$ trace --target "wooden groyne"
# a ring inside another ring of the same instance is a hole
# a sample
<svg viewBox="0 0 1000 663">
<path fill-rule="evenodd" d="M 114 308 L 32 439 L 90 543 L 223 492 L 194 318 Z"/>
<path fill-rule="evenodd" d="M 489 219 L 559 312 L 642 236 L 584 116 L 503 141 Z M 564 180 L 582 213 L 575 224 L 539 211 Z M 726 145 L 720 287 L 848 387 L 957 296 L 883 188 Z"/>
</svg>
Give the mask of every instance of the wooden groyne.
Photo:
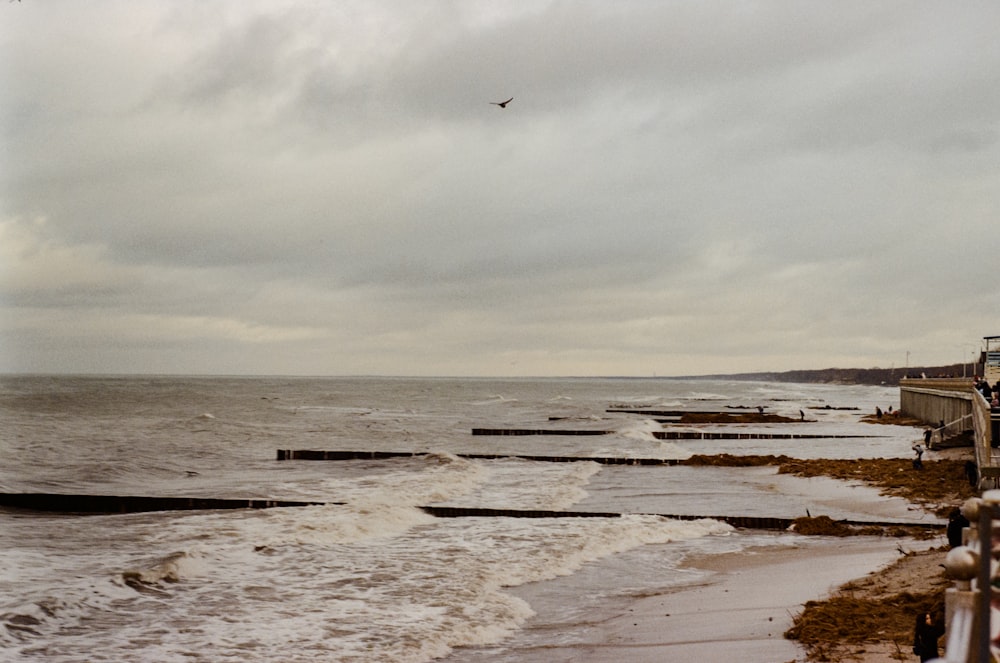
<svg viewBox="0 0 1000 663">
<path fill-rule="evenodd" d="M 268 500 L 96 495 L 40 493 L 0 493 L 0 507 L 65 514 L 120 514 L 159 511 L 257 509 L 330 505 L 347 506 L 344 502 Z M 613 512 L 537 510 L 441 506 L 415 506 L 427 514 L 440 518 L 480 517 L 485 518 L 507 517 L 512 518 L 618 518 L 628 515 L 642 515 L 689 521 L 705 519 L 718 520 L 740 529 L 787 530 L 795 523 L 795 519 L 763 516 L 706 516 L 702 515 L 646 513 L 628 514 Z M 923 529 L 943 529 L 943 523 L 879 522 L 841 520 L 836 522 L 847 526 L 873 528 L 913 527 Z"/>
<path fill-rule="evenodd" d="M 488 508 L 432 507 L 419 507 L 424 511 L 437 517 L 447 518 L 468 517 L 555 518 L 575 517 L 580 518 L 617 518 L 627 514 L 601 512 L 497 509 Z M 677 520 L 689 521 L 707 519 L 722 521 L 736 528 L 747 529 L 776 530 L 782 531 L 790 528 L 794 523 L 794 519 L 756 516 L 710 516 L 667 514 L 630 514 L 657 516 Z"/>
<path fill-rule="evenodd" d="M 668 458 L 612 456 L 561 456 L 534 454 L 493 453 L 457 453 L 453 456 L 465 459 L 483 460 L 515 459 L 542 462 L 592 462 L 604 465 L 660 465 L 670 466 L 687 464 L 684 459 Z M 328 451 L 320 450 L 294 450 L 278 449 L 277 460 L 343 461 L 358 460 L 377 460 L 403 458 L 423 458 L 432 454 L 428 452 L 359 451 L 339 450 Z"/>
<path fill-rule="evenodd" d="M 277 454 L 277 461 L 292 460 L 345 461 L 350 460 L 376 460 L 409 457 L 425 457 L 427 452 L 355 451 L 350 450 L 336 451 L 312 450 L 292 450 L 278 449 Z"/>
<path fill-rule="evenodd" d="M 453 454 L 460 458 L 479 460 L 516 459 L 546 462 L 575 462 L 588 461 L 606 465 L 675 465 L 681 462 L 677 459 L 616 457 L 592 457 L 537 455 L 498 453 L 493 454 L 481 453 Z M 350 451 L 296 450 L 278 449 L 277 460 L 315 460 L 334 461 L 357 460 L 377 460 L 381 459 L 423 457 L 429 454 L 418 452 Z"/>
<path fill-rule="evenodd" d="M 183 510 L 258 509 L 284 507 L 299 507 L 326 504 L 322 502 L 273 500 L 259 499 L 227 499 L 205 498 L 129 496 L 43 493 L 0 493 L 0 506 L 39 511 L 69 513 L 128 513 Z"/>
<path fill-rule="evenodd" d="M 652 435 L 658 439 L 670 440 L 711 439 L 849 439 L 883 437 L 871 435 L 840 435 L 818 434 L 793 434 L 771 433 L 722 432 L 684 431 L 653 431 Z"/>
<path fill-rule="evenodd" d="M 610 413 L 621 413 L 652 417 L 681 417 L 685 415 L 734 415 L 740 413 L 730 410 L 725 411 L 717 410 L 711 411 L 671 410 L 649 409 L 615 408 L 609 408 L 604 411 Z"/>
<path fill-rule="evenodd" d="M 584 518 L 607 517 L 621 517 L 625 515 L 635 515 L 654 516 L 676 520 L 692 521 L 706 519 L 721 521 L 739 529 L 788 530 L 796 523 L 796 519 L 764 516 L 736 516 L 642 513 L 628 514 L 600 512 L 531 510 L 518 510 L 504 509 L 424 506 L 419 509 L 437 517 L 504 517 L 527 518 L 554 518 L 577 517 Z M 924 530 L 933 530 L 944 529 L 946 525 L 940 522 L 908 522 L 862 521 L 845 519 L 831 522 L 848 527 L 871 528 L 912 528 Z"/>
<path fill-rule="evenodd" d="M 794 434 L 784 433 L 720 432 L 689 431 L 652 431 L 653 437 L 664 440 L 719 439 L 847 439 L 881 437 L 873 435 Z M 472 428 L 472 436 L 597 436 L 613 434 L 618 431 L 602 430 L 574 429 L 516 429 Z"/>
<path fill-rule="evenodd" d="M 471 434 L 474 436 L 532 436 L 541 435 L 564 436 L 595 436 L 608 435 L 615 431 L 601 430 L 577 429 L 503 429 L 481 428 L 473 428 Z"/>
</svg>

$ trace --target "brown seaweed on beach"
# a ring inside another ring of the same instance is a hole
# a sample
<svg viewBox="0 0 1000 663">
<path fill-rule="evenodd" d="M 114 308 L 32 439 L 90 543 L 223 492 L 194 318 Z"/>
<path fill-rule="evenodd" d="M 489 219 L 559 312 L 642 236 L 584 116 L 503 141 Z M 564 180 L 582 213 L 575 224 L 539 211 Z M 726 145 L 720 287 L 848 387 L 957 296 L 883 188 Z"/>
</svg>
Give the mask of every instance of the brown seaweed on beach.
<svg viewBox="0 0 1000 663">
<path fill-rule="evenodd" d="M 807 535 L 821 535 L 842 537 L 851 536 L 859 533 L 857 529 L 841 522 L 834 520 L 828 516 L 807 517 L 798 518 L 794 520 L 793 525 L 794 531 L 800 534 Z M 877 531 L 878 535 L 882 533 L 882 528 L 871 528 Z"/>
<path fill-rule="evenodd" d="M 880 525 L 854 525 L 834 520 L 827 515 L 813 517 L 809 516 L 797 518 L 793 521 L 792 528 L 795 532 L 803 535 L 844 537 L 851 536 L 883 536 L 899 538 L 905 537 L 924 540 L 933 539 L 940 536 L 940 529 L 900 525 L 892 527 L 884 527 Z"/>
<path fill-rule="evenodd" d="M 956 459 L 940 459 L 932 461 L 924 461 L 922 470 L 916 470 L 909 459 L 888 459 L 879 458 L 862 460 L 846 459 L 815 459 L 809 460 L 787 459 L 779 464 L 779 473 L 788 473 L 806 477 L 826 476 L 844 480 L 861 482 L 879 488 L 883 494 L 901 497 L 926 508 L 941 517 L 945 517 L 952 508 L 977 494 L 967 480 L 965 461 Z"/>
<path fill-rule="evenodd" d="M 860 422 L 865 423 L 887 425 L 896 425 L 920 427 L 927 426 L 926 422 L 914 417 L 909 416 L 898 410 L 892 413 L 885 413 L 880 417 L 876 414 L 871 414 L 861 417 Z"/>
<path fill-rule="evenodd" d="M 914 618 L 922 612 L 943 613 L 944 591 L 949 583 L 938 565 L 946 549 L 941 548 L 917 553 L 906 553 L 889 567 L 862 579 L 846 583 L 828 600 L 807 602 L 802 613 L 795 618 L 793 626 L 785 634 L 786 638 L 798 641 L 805 647 L 809 661 L 838 661 L 852 658 L 868 644 L 893 643 L 902 660 L 909 660 L 912 643 Z"/>
<path fill-rule="evenodd" d="M 739 467 L 748 467 L 772 465 L 780 465 L 784 462 L 794 460 L 786 455 L 738 455 L 723 453 L 714 455 L 700 454 L 695 454 L 684 460 L 682 464 L 696 466 Z"/>
<path fill-rule="evenodd" d="M 810 661 L 831 661 L 842 660 L 841 656 L 833 656 L 832 652 L 840 645 L 891 640 L 907 648 L 912 645 L 914 616 L 922 612 L 943 612 L 943 593 L 913 593 L 905 592 L 891 596 L 878 599 L 865 599 L 848 596 L 838 596 L 825 601 L 810 601 L 805 604 L 805 610 L 785 634 L 786 638 L 796 640 L 805 646 Z"/>
<path fill-rule="evenodd" d="M 736 413 L 707 413 L 689 412 L 681 415 L 679 424 L 737 424 L 760 423 L 799 423 L 800 419 L 787 417 L 775 414 L 746 412 Z"/>
</svg>

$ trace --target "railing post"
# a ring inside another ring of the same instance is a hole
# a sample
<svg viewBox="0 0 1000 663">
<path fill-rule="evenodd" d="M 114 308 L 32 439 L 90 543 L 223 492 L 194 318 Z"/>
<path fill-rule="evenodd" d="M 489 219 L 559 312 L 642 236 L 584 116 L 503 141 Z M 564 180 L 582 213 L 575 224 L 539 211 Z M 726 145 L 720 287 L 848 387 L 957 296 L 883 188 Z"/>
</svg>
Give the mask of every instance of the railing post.
<svg viewBox="0 0 1000 663">
<path fill-rule="evenodd" d="M 977 587 L 979 594 L 977 602 L 977 662 L 989 663 L 990 659 L 990 622 L 992 593 L 991 584 L 992 549 L 993 539 L 993 520 L 1000 516 L 1000 490 L 990 490 L 983 493 L 979 504 L 978 517 L 979 571 L 978 569 Z"/>
<path fill-rule="evenodd" d="M 945 559 L 945 567 L 947 575 L 954 580 L 955 586 L 946 590 L 945 598 L 946 614 L 945 621 L 947 628 L 946 659 L 937 659 L 951 663 L 975 663 L 974 654 L 976 646 L 976 612 L 978 591 L 972 588 L 972 581 L 978 574 L 978 556 L 974 550 L 966 546 L 960 546 L 950 550 Z"/>
</svg>

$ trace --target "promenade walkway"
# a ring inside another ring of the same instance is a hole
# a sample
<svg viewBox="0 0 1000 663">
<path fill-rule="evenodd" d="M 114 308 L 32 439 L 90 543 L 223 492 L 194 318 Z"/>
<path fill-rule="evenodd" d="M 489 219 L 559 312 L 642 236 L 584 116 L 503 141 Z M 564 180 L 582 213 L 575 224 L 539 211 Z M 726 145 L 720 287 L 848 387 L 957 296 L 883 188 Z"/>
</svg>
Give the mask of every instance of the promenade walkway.
<svg viewBox="0 0 1000 663">
<path fill-rule="evenodd" d="M 1000 412 L 992 411 L 986 399 L 972 387 L 972 379 L 905 379 L 900 382 L 900 406 L 903 411 L 941 429 L 956 428 L 958 432 L 973 431 L 975 459 L 979 476 L 977 486 L 982 496 L 968 501 L 961 511 L 972 523 L 965 533 L 965 545 L 953 548 L 945 558 L 945 570 L 956 584 L 946 595 L 947 643 L 944 658 L 934 660 L 946 663 L 991 663 L 1000 651 L 1000 641 L 991 640 L 991 613 L 1000 596 L 994 586 L 997 578 L 993 569 L 1000 512 Z"/>
<path fill-rule="evenodd" d="M 940 378 L 936 379 L 904 379 L 900 381 L 900 409 L 909 415 L 920 419 L 933 426 L 938 440 L 943 440 L 969 431 L 973 431 L 975 459 L 979 476 L 978 491 L 1000 489 L 1000 448 L 993 447 L 997 427 L 1000 422 L 1000 412 L 991 412 L 989 405 L 982 395 L 974 389 L 971 378 Z"/>
</svg>

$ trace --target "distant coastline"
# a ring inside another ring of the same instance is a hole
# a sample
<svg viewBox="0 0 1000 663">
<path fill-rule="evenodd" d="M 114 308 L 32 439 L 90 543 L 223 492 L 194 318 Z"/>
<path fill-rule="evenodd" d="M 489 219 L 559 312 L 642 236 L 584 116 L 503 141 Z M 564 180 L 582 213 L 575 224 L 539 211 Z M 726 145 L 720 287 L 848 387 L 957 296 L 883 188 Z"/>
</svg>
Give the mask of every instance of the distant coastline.
<svg viewBox="0 0 1000 663">
<path fill-rule="evenodd" d="M 688 376 L 677 376 L 686 379 L 703 379 L 753 381 L 771 381 L 791 383 L 858 384 L 869 385 L 897 385 L 903 377 L 919 378 L 923 376 L 930 377 L 971 377 L 982 367 L 977 364 L 954 364 L 945 366 L 893 368 L 834 368 L 811 370 L 795 370 L 780 372 L 766 372 Z"/>
</svg>

